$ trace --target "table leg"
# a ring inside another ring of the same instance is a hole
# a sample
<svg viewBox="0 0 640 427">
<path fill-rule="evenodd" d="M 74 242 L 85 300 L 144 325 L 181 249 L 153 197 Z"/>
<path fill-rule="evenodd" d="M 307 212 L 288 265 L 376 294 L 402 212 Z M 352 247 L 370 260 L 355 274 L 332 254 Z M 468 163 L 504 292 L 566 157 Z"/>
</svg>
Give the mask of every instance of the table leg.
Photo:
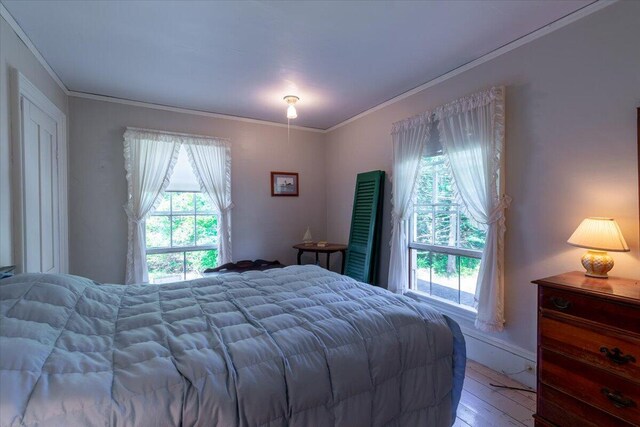
<svg viewBox="0 0 640 427">
<path fill-rule="evenodd" d="M 300 265 L 301 265 L 301 256 L 303 253 L 303 251 L 299 249 L 298 251 L 297 258 L 297 264 Z"/>
<path fill-rule="evenodd" d="M 341 269 L 341 274 L 344 274 L 345 262 L 345 256 L 346 252 L 347 251 L 344 250 L 340 251 L 342 256 Z"/>
<path fill-rule="evenodd" d="M 326 263 L 326 269 L 330 271 L 331 267 L 330 260 L 330 254 L 331 253 L 327 252 Z"/>
<path fill-rule="evenodd" d="M 315 252 L 315 264 L 318 265 L 319 265 L 319 253 L 317 252 Z"/>
</svg>

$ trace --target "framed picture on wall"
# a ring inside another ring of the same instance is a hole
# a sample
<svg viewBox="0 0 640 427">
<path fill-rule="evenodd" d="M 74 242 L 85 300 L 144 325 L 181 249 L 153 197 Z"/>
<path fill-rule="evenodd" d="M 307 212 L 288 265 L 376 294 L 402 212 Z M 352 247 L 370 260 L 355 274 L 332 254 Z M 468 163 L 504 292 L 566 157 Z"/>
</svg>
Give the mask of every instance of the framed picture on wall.
<svg viewBox="0 0 640 427">
<path fill-rule="evenodd" d="M 298 173 L 288 172 L 271 172 L 271 196 L 299 196 L 299 180 Z"/>
</svg>

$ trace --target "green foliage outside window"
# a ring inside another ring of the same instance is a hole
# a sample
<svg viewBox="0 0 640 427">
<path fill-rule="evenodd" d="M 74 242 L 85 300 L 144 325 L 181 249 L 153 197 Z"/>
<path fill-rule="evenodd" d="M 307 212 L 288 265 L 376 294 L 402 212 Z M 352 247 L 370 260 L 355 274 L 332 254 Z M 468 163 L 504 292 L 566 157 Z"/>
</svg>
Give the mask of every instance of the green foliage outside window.
<svg viewBox="0 0 640 427">
<path fill-rule="evenodd" d="M 414 229 L 413 242 L 465 249 L 480 250 L 484 248 L 486 234 L 485 229 L 479 226 L 466 215 L 463 208 L 456 202 L 453 178 L 446 166 L 444 155 L 422 158 L 416 189 L 414 209 Z M 468 276 L 477 274 L 480 259 L 453 255 L 446 255 L 438 256 L 434 253 L 419 251 L 417 255 L 417 269 L 430 269 L 439 276 L 450 276 L 455 275 Z"/>
<path fill-rule="evenodd" d="M 150 281 L 171 281 L 187 279 L 198 277 L 203 270 L 216 266 L 218 253 L 216 248 L 217 240 L 218 217 L 213 212 L 213 208 L 209 199 L 201 193 L 181 192 L 166 192 L 161 198 L 156 209 L 146 220 L 146 229 L 147 261 Z"/>
</svg>

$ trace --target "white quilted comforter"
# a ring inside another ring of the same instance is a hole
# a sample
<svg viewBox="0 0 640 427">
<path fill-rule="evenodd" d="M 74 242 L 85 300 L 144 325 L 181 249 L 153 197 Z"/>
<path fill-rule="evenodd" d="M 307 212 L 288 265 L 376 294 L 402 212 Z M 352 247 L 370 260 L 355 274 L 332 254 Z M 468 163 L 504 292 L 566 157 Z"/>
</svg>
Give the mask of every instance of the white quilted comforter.
<svg viewBox="0 0 640 427">
<path fill-rule="evenodd" d="M 0 425 L 113 426 L 129 425 L 146 426 L 200 425 L 213 426 L 448 426 L 452 425 L 452 333 L 443 317 L 425 305 L 314 266 L 293 266 L 282 269 L 228 275 L 163 285 L 102 285 L 77 276 L 31 274 L 0 280 Z"/>
</svg>

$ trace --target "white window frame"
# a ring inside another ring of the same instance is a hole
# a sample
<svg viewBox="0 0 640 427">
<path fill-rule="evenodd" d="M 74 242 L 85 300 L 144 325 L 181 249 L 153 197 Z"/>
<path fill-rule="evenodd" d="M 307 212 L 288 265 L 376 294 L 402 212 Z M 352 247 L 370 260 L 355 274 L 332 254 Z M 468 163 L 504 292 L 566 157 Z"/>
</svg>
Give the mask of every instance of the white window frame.
<svg viewBox="0 0 640 427">
<path fill-rule="evenodd" d="M 156 210 L 149 214 L 149 218 L 154 216 L 169 217 L 170 231 L 169 242 L 170 246 L 166 247 L 147 247 L 146 251 L 146 255 L 181 253 L 182 255 L 183 269 L 182 273 L 184 281 L 186 278 L 187 270 L 186 253 L 189 252 L 215 250 L 219 249 L 218 240 L 219 236 L 216 235 L 216 243 L 207 245 L 197 245 L 197 216 L 211 215 L 216 216 L 219 224 L 220 219 L 218 213 L 214 211 L 210 211 L 198 212 L 196 200 L 196 194 L 205 194 L 200 191 L 165 191 L 163 195 L 167 193 L 193 193 L 193 199 L 194 208 L 193 212 L 185 212 L 173 213 L 173 196 L 170 197 L 170 202 L 169 211 L 162 211 Z M 194 241 L 195 245 L 189 246 L 173 246 L 173 217 L 194 217 Z M 145 243 L 147 242 L 146 229 L 145 225 Z"/>
<path fill-rule="evenodd" d="M 418 250 L 430 252 L 436 254 L 441 254 L 459 256 L 478 259 L 482 258 L 483 250 L 471 249 L 415 242 L 414 237 L 416 233 L 417 222 L 416 217 L 420 210 L 416 208 L 418 204 L 413 202 L 413 212 L 409 220 L 409 243 L 407 249 L 408 253 L 409 271 L 409 289 L 408 294 L 416 299 L 423 300 L 428 302 L 442 311 L 446 314 L 457 316 L 474 321 L 478 311 L 473 307 L 423 292 L 417 289 L 416 265 L 414 259 Z M 461 208 L 458 202 L 455 204 L 456 214 L 457 239 L 460 239 L 460 220 Z M 452 207 L 448 205 L 435 203 L 422 205 L 431 208 L 433 225 L 435 225 L 436 207 L 441 206 Z M 442 152 L 436 152 L 433 156 L 442 154 Z M 460 294 L 460 286 L 458 283 L 458 291 Z M 437 186 L 435 179 L 433 187 Z"/>
</svg>

